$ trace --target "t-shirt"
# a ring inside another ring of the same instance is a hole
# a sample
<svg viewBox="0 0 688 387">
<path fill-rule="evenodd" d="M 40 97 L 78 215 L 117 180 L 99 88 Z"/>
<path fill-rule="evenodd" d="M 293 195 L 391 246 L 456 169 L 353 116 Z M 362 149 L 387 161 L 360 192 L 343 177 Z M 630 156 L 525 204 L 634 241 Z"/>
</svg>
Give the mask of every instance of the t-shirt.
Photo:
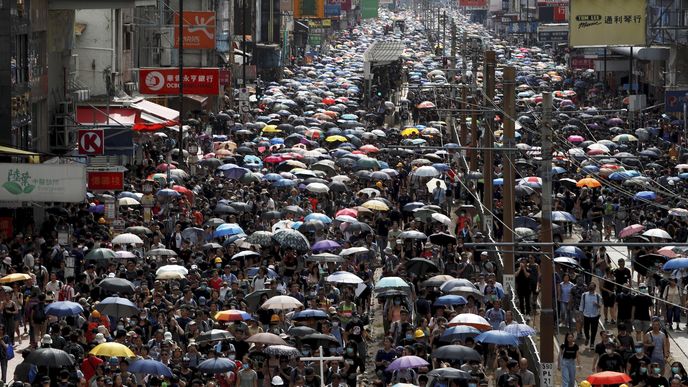
<svg viewBox="0 0 688 387">
<path fill-rule="evenodd" d="M 631 273 L 629 269 L 630 268 L 625 267 L 623 268 L 619 268 L 614 271 L 615 282 L 618 284 L 625 285 L 630 281 L 631 277 Z M 617 285 L 617 291 L 620 291 L 621 287 Z"/>
<path fill-rule="evenodd" d="M 348 339 L 354 342 L 361 343 L 363 340 L 364 326 L 362 322 L 358 319 L 354 319 L 347 324 L 345 329 L 348 334 Z"/>
<path fill-rule="evenodd" d="M 598 367 L 603 371 L 612 371 L 619 372 L 623 371 L 624 363 L 625 363 L 621 355 L 616 352 L 610 354 L 605 353 L 600 356 L 598 362 Z"/>
<path fill-rule="evenodd" d="M 561 344 L 560 349 L 561 349 L 562 357 L 565 359 L 575 359 L 577 353 L 579 349 L 578 345 L 574 343 L 571 347 L 565 344 Z"/>
<path fill-rule="evenodd" d="M 662 376 L 658 376 L 660 377 L 647 377 L 645 386 L 648 387 L 669 387 L 669 383 L 667 379 Z"/>
<path fill-rule="evenodd" d="M 647 295 L 640 294 L 635 296 L 633 302 L 634 306 L 634 313 L 633 317 L 638 320 L 645 321 L 650 321 L 651 318 L 649 309 L 652 305 L 652 299 Z"/>
<path fill-rule="evenodd" d="M 617 306 L 618 304 L 617 311 L 617 319 L 620 321 L 630 320 L 632 318 L 633 300 L 633 296 L 627 293 L 622 292 L 617 294 L 616 298 Z"/>
</svg>

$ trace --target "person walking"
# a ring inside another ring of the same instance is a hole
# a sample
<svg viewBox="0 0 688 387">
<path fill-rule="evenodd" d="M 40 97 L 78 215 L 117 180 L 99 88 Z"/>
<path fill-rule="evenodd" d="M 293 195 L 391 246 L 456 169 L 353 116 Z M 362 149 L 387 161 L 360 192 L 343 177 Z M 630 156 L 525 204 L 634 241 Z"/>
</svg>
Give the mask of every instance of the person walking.
<svg viewBox="0 0 688 387">
<path fill-rule="evenodd" d="M 593 350 L 595 337 L 597 333 L 598 326 L 600 315 L 600 310 L 602 306 L 602 300 L 600 295 L 596 291 L 596 284 L 592 281 L 588 286 L 588 291 L 583 294 L 581 298 L 581 302 L 578 310 L 583 313 L 584 321 L 584 326 L 585 342 L 591 351 Z"/>
<path fill-rule="evenodd" d="M 562 387 L 575 387 L 576 383 L 576 367 L 580 367 L 579 348 L 575 341 L 575 335 L 571 332 L 567 332 L 564 339 L 564 343 L 561 344 L 560 349 L 560 353 L 558 361 L 558 368 L 562 376 Z"/>
</svg>

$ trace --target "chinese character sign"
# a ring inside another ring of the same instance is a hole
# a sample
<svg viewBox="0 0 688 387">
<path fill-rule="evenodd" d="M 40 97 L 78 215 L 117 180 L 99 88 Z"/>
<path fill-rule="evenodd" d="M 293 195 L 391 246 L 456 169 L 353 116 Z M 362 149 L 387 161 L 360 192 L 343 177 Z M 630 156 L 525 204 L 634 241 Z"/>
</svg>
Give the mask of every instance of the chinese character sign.
<svg viewBox="0 0 688 387">
<path fill-rule="evenodd" d="M 570 0 L 570 25 L 569 44 L 573 47 L 600 46 L 630 46 L 646 44 L 646 0 Z"/>
<path fill-rule="evenodd" d="M 211 49 L 215 48 L 215 44 L 216 20 L 214 11 L 184 11 L 183 36 L 183 49 Z M 175 25 L 174 44 L 175 49 L 179 47 L 179 14 L 175 12 L 174 25 Z"/>
<path fill-rule="evenodd" d="M 24 201 L 47 202 L 80 202 L 84 200 L 86 193 L 86 170 L 84 165 L 44 165 L 9 163 L 2 163 L 0 167 L 0 201 Z"/>
<path fill-rule="evenodd" d="M 139 90 L 141 94 L 158 95 L 175 95 L 179 93 L 179 88 L 180 78 L 178 69 L 174 68 L 143 68 L 139 70 Z M 183 80 L 184 84 L 184 93 L 188 94 L 203 95 L 219 95 L 220 74 L 218 68 L 184 68 Z"/>
<path fill-rule="evenodd" d="M 123 190 L 123 182 L 124 184 L 123 172 L 97 171 L 88 171 L 88 188 L 92 191 L 119 191 Z"/>
</svg>

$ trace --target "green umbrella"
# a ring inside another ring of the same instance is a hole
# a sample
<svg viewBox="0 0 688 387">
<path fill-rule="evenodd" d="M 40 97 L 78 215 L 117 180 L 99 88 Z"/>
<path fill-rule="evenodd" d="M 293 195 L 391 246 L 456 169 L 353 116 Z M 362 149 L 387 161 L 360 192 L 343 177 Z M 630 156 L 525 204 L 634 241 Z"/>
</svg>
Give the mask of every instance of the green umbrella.
<svg viewBox="0 0 688 387">
<path fill-rule="evenodd" d="M 85 259 L 90 260 L 100 260 L 117 259 L 117 254 L 113 250 L 106 248 L 97 248 L 90 251 L 86 254 Z"/>
</svg>

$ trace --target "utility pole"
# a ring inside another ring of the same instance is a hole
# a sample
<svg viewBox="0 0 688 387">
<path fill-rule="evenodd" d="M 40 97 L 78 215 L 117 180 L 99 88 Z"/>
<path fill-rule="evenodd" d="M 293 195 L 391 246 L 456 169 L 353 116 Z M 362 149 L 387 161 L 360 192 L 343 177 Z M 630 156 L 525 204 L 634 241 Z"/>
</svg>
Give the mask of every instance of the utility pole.
<svg viewBox="0 0 688 387">
<path fill-rule="evenodd" d="M 236 75 L 234 72 L 234 66 L 235 60 L 233 43 L 235 39 L 235 29 L 234 6 L 235 0 L 231 0 L 227 2 L 228 6 L 228 12 L 230 16 L 229 21 L 229 34 L 230 38 L 229 45 L 229 59 L 230 77 L 230 81 L 228 85 L 229 93 L 229 105 L 224 109 L 234 109 L 234 88 L 233 84 L 235 80 Z"/>
<path fill-rule="evenodd" d="M 513 120 L 515 116 L 515 69 L 512 65 L 504 69 L 503 78 L 504 109 L 505 113 L 505 117 L 503 117 L 503 142 L 506 149 L 502 154 L 503 177 L 504 181 L 503 188 L 503 199 L 502 216 L 504 224 L 504 242 L 514 242 L 514 194 L 515 176 L 513 153 L 510 149 L 515 148 L 515 124 Z M 509 250 L 503 253 L 504 264 L 503 283 L 506 291 L 513 295 L 515 288 L 515 281 L 514 272 L 515 268 L 513 248 L 509 248 Z"/>
<path fill-rule="evenodd" d="M 467 116 L 466 111 L 468 110 L 467 101 L 467 87 L 462 84 L 460 89 L 461 101 L 461 109 L 459 118 L 460 122 L 460 138 L 459 143 L 460 141 L 461 146 L 465 146 L 467 143 L 467 133 L 468 129 L 466 123 L 466 118 Z"/>
<path fill-rule="evenodd" d="M 484 106 L 486 109 L 484 116 L 483 147 L 486 148 L 483 153 L 484 157 L 483 162 L 483 179 L 484 183 L 483 194 L 483 205 L 485 209 L 482 219 L 483 230 L 487 232 L 491 232 L 493 221 L 493 177 L 494 163 L 493 142 L 494 112 L 492 104 L 494 99 L 495 91 L 495 78 L 496 56 L 495 50 L 485 51 L 483 67 L 485 79 L 485 85 Z"/>
<path fill-rule="evenodd" d="M 446 39 L 446 35 L 447 15 L 446 11 L 447 10 L 443 11 L 442 24 L 442 57 L 446 56 L 445 55 Z"/>
<path fill-rule="evenodd" d="M 478 167 L 478 163 L 477 154 L 476 148 L 478 147 L 478 136 L 477 113 L 476 109 L 477 99 L 472 95 L 468 97 L 468 101 L 471 105 L 471 143 L 470 145 L 472 149 L 469 151 L 470 157 L 470 171 L 477 171 Z"/>
<path fill-rule="evenodd" d="M 454 84 L 456 76 L 456 67 L 457 63 L 456 59 L 457 49 L 457 36 L 456 24 L 452 19 L 451 28 L 451 48 L 450 55 L 451 55 L 449 63 L 450 65 L 450 70 L 448 75 L 451 75 L 450 84 Z"/>
<path fill-rule="evenodd" d="M 543 92 L 543 108 L 541 132 L 542 148 L 541 174 L 542 182 L 542 211 L 540 237 L 540 242 L 545 244 L 541 248 L 545 256 L 541 263 L 542 277 L 542 284 L 541 299 L 542 307 L 540 319 L 541 338 L 540 342 L 541 374 L 540 382 L 542 387 L 554 385 L 554 346 L 555 324 L 553 304 L 553 275 L 552 218 L 552 133 L 551 125 L 552 113 L 552 96 L 550 92 Z"/>
<path fill-rule="evenodd" d="M 179 129 L 177 143 L 178 141 L 178 151 L 179 153 L 178 157 L 180 166 L 184 164 L 183 145 L 183 137 L 184 111 L 184 62 L 183 58 L 184 48 L 184 0 L 179 0 L 179 23 L 178 27 L 179 31 L 178 36 L 178 47 L 179 81 Z"/>
</svg>

